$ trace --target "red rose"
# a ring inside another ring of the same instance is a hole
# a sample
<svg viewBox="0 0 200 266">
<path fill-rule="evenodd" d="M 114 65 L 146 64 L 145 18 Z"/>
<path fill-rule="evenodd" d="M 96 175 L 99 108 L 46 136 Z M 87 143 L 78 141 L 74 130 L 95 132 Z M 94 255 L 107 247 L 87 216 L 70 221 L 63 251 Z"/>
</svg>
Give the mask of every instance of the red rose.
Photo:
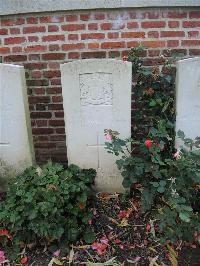
<svg viewBox="0 0 200 266">
<path fill-rule="evenodd" d="M 151 228 L 151 226 L 152 225 L 148 224 L 146 226 L 146 231 L 149 232 L 150 232 Z"/>
<path fill-rule="evenodd" d="M 149 139 L 148 138 L 145 142 L 145 146 L 149 149 L 152 145 L 152 141 Z"/>
<path fill-rule="evenodd" d="M 123 58 L 123 61 L 127 61 L 128 57 L 127 56 L 123 56 L 122 60 Z"/>
<path fill-rule="evenodd" d="M 20 262 L 22 263 L 20 264 L 26 264 L 28 260 L 29 259 L 25 256 L 26 257 L 21 258 Z"/>
</svg>

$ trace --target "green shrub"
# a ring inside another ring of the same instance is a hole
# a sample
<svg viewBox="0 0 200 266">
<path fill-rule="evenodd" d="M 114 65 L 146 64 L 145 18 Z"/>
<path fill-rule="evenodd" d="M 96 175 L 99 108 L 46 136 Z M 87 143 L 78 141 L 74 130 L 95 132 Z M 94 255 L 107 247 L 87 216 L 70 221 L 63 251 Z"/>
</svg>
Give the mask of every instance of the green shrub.
<svg viewBox="0 0 200 266">
<path fill-rule="evenodd" d="M 136 83 L 134 88 L 136 107 L 133 135 L 131 139 L 120 139 L 119 133 L 111 130 L 105 132 L 105 134 L 110 134 L 112 138 L 112 142 L 107 142 L 106 145 L 109 152 L 120 157 L 116 162 L 123 176 L 123 186 L 132 193 L 139 192 L 141 195 L 141 208 L 143 212 L 147 211 L 151 209 L 155 211 L 155 216 L 159 219 L 160 229 L 163 235 L 163 240 L 169 239 L 174 242 L 179 239 L 188 240 L 192 240 L 194 231 L 200 230 L 199 215 L 195 205 L 198 201 L 200 177 L 200 164 L 199 137 L 195 141 L 185 138 L 184 133 L 180 131 L 179 135 L 189 148 L 176 152 L 174 147 L 175 133 L 175 122 L 174 89 L 175 85 L 174 78 L 174 70 L 169 64 L 165 64 L 161 71 L 156 67 L 149 69 L 142 67 L 142 63 L 139 59 L 138 55 L 139 49 L 132 49 L 127 59 L 133 63 L 133 73 L 136 78 Z"/>
<path fill-rule="evenodd" d="M 78 237 L 82 236 L 88 225 L 88 221 L 91 216 L 89 205 L 89 199 L 91 195 L 91 186 L 94 180 L 96 173 L 94 169 L 83 170 L 73 164 L 65 171 L 61 165 L 49 163 L 41 167 L 32 167 L 26 170 L 22 175 L 18 176 L 12 181 L 6 194 L 5 201 L 0 203 L 0 213 L 1 229 L 7 229 L 12 237 L 15 244 L 24 243 L 24 244 L 42 242 L 47 243 L 64 238 L 71 242 L 75 241 Z"/>
</svg>

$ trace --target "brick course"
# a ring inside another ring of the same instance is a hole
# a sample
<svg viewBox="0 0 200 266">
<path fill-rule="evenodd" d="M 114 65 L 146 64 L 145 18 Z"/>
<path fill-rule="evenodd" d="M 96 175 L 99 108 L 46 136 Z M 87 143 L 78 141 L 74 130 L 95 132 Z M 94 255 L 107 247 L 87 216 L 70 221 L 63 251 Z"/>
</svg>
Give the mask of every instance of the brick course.
<svg viewBox="0 0 200 266">
<path fill-rule="evenodd" d="M 38 163 L 42 163 L 49 159 L 63 163 L 67 162 L 64 127 L 64 115 L 62 101 L 60 74 L 60 64 L 79 59 L 94 58 L 122 58 L 131 47 L 135 47 L 139 45 L 143 45 L 148 47 L 148 51 L 142 55 L 145 65 L 151 65 L 157 62 L 161 65 L 163 61 L 158 57 L 162 55 L 171 56 L 173 51 L 185 57 L 194 56 L 200 56 L 200 8 L 142 8 L 140 9 L 133 9 L 98 11 L 87 11 L 59 12 L 40 14 L 32 14 L 2 17 L 0 27 L 0 58 L 2 62 L 9 63 L 14 63 L 24 65 L 26 71 L 26 75 L 29 98 L 29 103 L 36 157 Z"/>
</svg>

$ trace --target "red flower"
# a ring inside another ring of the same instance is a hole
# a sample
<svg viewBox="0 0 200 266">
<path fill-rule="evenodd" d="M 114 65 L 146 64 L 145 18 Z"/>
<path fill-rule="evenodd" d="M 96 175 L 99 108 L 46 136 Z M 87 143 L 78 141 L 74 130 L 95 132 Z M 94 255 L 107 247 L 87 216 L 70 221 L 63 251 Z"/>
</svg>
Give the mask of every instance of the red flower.
<svg viewBox="0 0 200 266">
<path fill-rule="evenodd" d="M 128 57 L 127 56 L 123 56 L 122 60 L 123 58 L 123 61 L 127 61 Z"/>
<path fill-rule="evenodd" d="M 11 235 L 10 235 L 8 230 L 7 229 L 3 229 L 1 230 L 0 231 L 0 236 L 7 236 L 8 239 L 12 240 L 13 239 Z"/>
<path fill-rule="evenodd" d="M 108 245 L 106 244 L 105 244 L 94 242 L 91 246 L 91 248 L 97 252 L 99 256 L 100 255 L 103 255 L 106 251 L 106 249 Z"/>
<path fill-rule="evenodd" d="M 152 225 L 148 224 L 146 226 L 146 231 L 149 232 L 150 232 L 151 228 L 151 226 Z"/>
<path fill-rule="evenodd" d="M 152 141 L 149 139 L 148 138 L 145 142 L 145 146 L 149 149 L 152 145 Z"/>
<path fill-rule="evenodd" d="M 29 259 L 25 256 L 26 257 L 21 258 L 20 262 L 22 263 L 20 264 L 26 264 L 28 260 Z"/>
</svg>

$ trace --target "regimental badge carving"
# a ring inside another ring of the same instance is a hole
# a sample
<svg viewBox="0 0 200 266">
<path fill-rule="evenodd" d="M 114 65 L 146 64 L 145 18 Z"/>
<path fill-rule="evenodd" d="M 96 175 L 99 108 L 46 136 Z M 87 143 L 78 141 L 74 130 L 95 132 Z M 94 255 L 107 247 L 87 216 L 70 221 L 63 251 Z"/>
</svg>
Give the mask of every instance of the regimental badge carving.
<svg viewBox="0 0 200 266">
<path fill-rule="evenodd" d="M 98 73 L 89 73 L 81 74 L 79 75 L 80 95 L 80 99 L 81 105 L 112 105 L 113 95 L 113 93 L 112 74 L 110 73 L 96 72 Z"/>
</svg>

